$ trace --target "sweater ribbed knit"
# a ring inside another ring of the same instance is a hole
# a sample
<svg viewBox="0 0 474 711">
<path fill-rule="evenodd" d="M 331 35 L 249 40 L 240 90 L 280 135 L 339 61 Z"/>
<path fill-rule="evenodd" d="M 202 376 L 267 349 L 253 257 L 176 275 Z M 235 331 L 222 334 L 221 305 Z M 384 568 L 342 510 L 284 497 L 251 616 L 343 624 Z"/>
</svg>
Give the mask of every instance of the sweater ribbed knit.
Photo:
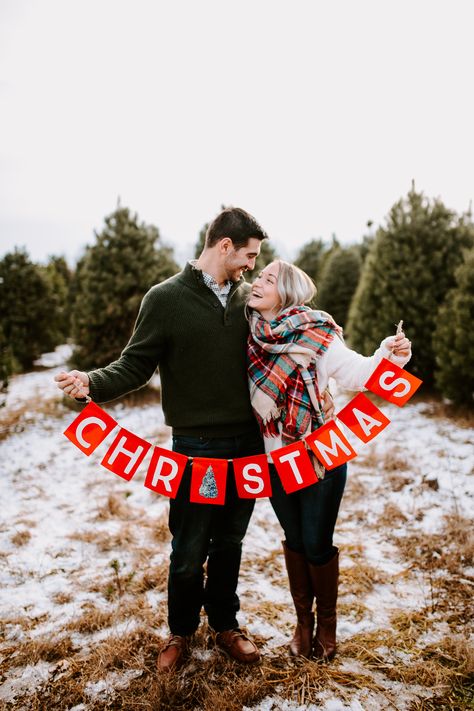
<svg viewBox="0 0 474 711">
<path fill-rule="evenodd" d="M 243 280 L 233 285 L 224 308 L 217 297 L 204 283 L 201 272 L 188 263 L 183 271 L 149 290 L 143 299 L 132 337 L 118 360 L 105 367 L 88 373 L 90 381 L 90 395 L 95 402 L 102 403 L 115 399 L 146 384 L 159 366 L 165 423 L 172 427 L 174 434 L 208 437 L 236 435 L 257 427 L 250 403 L 247 379 L 246 358 L 246 344 L 248 325 L 244 312 L 248 286 Z"/>
</svg>

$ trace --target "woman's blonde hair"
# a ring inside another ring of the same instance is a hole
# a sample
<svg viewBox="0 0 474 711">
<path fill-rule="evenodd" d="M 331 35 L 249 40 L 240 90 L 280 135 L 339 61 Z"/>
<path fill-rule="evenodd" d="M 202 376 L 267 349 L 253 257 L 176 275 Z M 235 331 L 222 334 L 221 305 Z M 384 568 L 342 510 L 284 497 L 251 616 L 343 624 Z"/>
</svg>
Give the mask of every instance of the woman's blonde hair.
<svg viewBox="0 0 474 711">
<path fill-rule="evenodd" d="M 279 265 L 279 269 L 277 281 L 277 287 L 281 302 L 281 310 L 294 306 L 301 305 L 310 302 L 316 295 L 317 289 L 311 278 L 300 268 L 279 258 L 274 262 Z"/>
</svg>

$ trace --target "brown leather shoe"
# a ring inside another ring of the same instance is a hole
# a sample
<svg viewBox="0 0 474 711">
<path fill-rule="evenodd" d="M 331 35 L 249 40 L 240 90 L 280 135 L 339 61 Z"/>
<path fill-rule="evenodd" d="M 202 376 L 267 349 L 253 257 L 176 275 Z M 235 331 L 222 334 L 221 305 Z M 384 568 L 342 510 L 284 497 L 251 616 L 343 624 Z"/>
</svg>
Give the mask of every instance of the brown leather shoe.
<svg viewBox="0 0 474 711">
<path fill-rule="evenodd" d="M 260 653 L 255 643 L 238 628 L 222 632 L 216 634 L 216 644 L 229 654 L 232 658 L 241 663 L 252 664 L 258 662 L 260 658 Z"/>
<path fill-rule="evenodd" d="M 157 664 L 157 668 L 158 672 L 169 672 L 176 671 L 181 668 L 185 660 L 186 654 L 188 650 L 189 638 L 182 636 L 172 634 L 166 642 L 158 657 Z"/>
</svg>

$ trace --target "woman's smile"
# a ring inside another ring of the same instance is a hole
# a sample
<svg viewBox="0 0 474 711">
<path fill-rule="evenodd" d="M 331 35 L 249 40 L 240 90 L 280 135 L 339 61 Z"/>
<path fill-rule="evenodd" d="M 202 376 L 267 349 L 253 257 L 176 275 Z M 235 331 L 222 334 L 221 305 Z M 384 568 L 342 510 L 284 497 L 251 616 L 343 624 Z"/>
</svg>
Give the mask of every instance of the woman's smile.
<svg viewBox="0 0 474 711">
<path fill-rule="evenodd" d="M 274 317 L 280 307 L 280 299 L 278 289 L 278 279 L 279 267 L 278 263 L 273 262 L 265 267 L 256 278 L 251 288 L 251 293 L 248 304 L 251 308 L 255 308 L 265 319 L 270 320 Z"/>
</svg>

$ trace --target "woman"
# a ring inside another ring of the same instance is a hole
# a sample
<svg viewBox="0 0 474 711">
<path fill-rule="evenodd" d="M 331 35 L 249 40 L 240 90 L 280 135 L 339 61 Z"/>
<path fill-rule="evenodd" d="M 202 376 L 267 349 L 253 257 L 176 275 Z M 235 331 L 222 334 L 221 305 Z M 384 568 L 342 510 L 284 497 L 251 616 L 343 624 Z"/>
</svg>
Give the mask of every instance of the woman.
<svg viewBox="0 0 474 711">
<path fill-rule="evenodd" d="M 332 376 L 339 385 L 350 390 L 362 390 L 369 376 L 384 356 L 399 365 L 404 366 L 411 357 L 411 344 L 403 333 L 385 339 L 372 357 L 365 357 L 346 347 L 342 338 L 342 330 L 326 312 L 314 310 L 305 305 L 313 299 L 316 289 L 311 279 L 299 268 L 281 260 L 276 260 L 263 269 L 253 284 L 248 302 L 250 329 L 248 348 L 249 381 L 252 406 L 263 434 L 267 453 L 305 437 L 324 423 L 321 396 Z M 285 534 L 283 547 L 290 588 L 298 622 L 289 648 L 293 655 L 333 658 L 336 650 L 336 610 L 339 563 L 338 549 L 333 544 L 333 533 L 346 481 L 347 464 L 326 472 L 313 457 L 320 482 L 290 494 L 286 494 L 273 465 L 270 466 L 272 485 L 271 503 Z M 313 601 L 316 600 L 316 632 L 313 639 L 314 624 Z"/>
</svg>

